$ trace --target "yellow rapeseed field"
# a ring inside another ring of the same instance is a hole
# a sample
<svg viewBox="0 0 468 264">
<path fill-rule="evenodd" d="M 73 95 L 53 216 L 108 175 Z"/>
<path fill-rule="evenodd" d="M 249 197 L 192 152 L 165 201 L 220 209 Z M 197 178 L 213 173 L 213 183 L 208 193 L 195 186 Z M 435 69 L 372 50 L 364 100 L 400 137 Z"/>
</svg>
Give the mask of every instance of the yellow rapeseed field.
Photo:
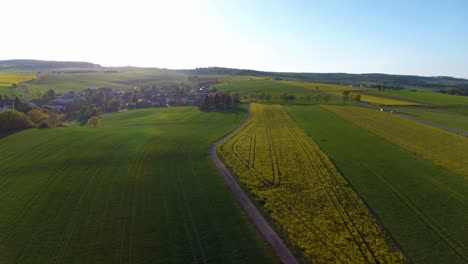
<svg viewBox="0 0 468 264">
<path fill-rule="evenodd" d="M 465 177 L 468 177 L 468 139 L 464 137 L 404 118 L 389 113 L 377 111 L 372 109 L 354 106 L 322 106 L 335 113 L 341 117 L 382 137 L 389 141 L 394 143 L 433 162 L 437 165 L 441 166 Z"/>
<path fill-rule="evenodd" d="M 34 79 L 36 77 L 35 74 L 27 73 L 0 73 L 0 84 L 9 84 L 9 85 L 27 81 Z"/>
<path fill-rule="evenodd" d="M 244 128 L 227 140 L 219 147 L 218 152 L 231 170 L 235 172 L 241 182 L 262 205 L 271 218 L 275 221 L 288 237 L 289 241 L 299 249 L 307 260 L 316 263 L 400 263 L 405 262 L 404 256 L 392 247 L 388 238 L 370 214 L 367 208 L 333 164 L 317 145 L 295 122 L 280 105 L 272 105 L 251 104 L 252 118 Z"/>
</svg>

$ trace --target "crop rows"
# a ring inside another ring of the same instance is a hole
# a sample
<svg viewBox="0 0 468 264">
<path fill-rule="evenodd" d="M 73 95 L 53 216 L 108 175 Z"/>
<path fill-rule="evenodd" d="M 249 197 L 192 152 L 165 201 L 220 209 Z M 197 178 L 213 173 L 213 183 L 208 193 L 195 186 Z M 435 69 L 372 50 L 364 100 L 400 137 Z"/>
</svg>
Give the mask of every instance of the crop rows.
<svg viewBox="0 0 468 264">
<path fill-rule="evenodd" d="M 229 167 L 236 173 L 240 181 L 263 206 L 270 216 L 286 234 L 290 242 L 299 249 L 307 260 L 320 263 L 344 262 L 359 263 L 396 263 L 405 261 L 403 255 L 393 248 L 388 238 L 372 217 L 364 204 L 340 174 L 330 160 L 293 120 L 281 106 L 252 104 L 251 108 L 252 118 L 245 128 L 225 142 L 219 149 L 220 154 Z"/>
</svg>

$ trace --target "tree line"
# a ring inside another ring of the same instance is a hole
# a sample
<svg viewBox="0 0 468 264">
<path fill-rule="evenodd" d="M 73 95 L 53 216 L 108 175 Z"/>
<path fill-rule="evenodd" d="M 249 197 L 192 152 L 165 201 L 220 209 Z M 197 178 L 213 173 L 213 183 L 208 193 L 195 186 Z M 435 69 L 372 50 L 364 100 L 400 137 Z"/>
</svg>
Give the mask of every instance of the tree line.
<svg viewBox="0 0 468 264">
<path fill-rule="evenodd" d="M 197 102 L 197 106 L 202 110 L 213 109 L 223 109 L 228 108 L 236 104 L 240 103 L 240 97 L 238 93 L 229 94 L 231 93 L 214 92 L 216 93 L 212 93 L 206 94 L 200 98 L 199 98 Z"/>
</svg>

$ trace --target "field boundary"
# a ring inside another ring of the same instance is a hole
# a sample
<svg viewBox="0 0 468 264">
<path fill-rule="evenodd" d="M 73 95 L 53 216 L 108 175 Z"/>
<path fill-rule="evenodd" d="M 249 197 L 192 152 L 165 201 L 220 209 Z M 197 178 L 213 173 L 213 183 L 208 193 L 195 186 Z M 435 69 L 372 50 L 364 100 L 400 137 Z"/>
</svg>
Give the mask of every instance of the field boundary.
<svg viewBox="0 0 468 264">
<path fill-rule="evenodd" d="M 245 126 L 247 125 L 250 120 L 250 111 L 249 113 L 250 104 L 247 107 L 247 116 L 243 123 L 236 129 L 225 135 L 213 143 L 210 148 L 209 151 L 210 158 L 220 173 L 221 173 L 229 188 L 237 199 L 244 211 L 257 228 L 264 238 L 266 239 L 280 259 L 283 264 L 296 264 L 298 262 L 294 256 L 271 226 L 260 212 L 250 200 L 246 194 L 239 185 L 233 176 L 219 158 L 216 151 L 218 146 L 225 140 L 232 135 L 236 133 Z"/>
</svg>

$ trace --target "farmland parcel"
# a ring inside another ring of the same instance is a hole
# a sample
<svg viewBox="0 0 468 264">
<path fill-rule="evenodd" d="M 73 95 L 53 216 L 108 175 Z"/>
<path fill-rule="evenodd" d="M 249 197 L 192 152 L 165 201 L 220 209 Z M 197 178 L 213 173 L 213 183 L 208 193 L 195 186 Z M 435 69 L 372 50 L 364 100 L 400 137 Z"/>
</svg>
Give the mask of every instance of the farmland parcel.
<svg viewBox="0 0 468 264">
<path fill-rule="evenodd" d="M 18 133 L 0 140 L 0 263 L 249 263 L 271 263 L 277 261 L 240 210 L 221 177 L 209 160 L 207 150 L 212 142 L 238 125 L 244 118 L 243 112 L 201 112 L 192 107 L 138 110 L 104 116 L 101 127 L 95 129 L 83 127 L 47 130 L 30 130 Z"/>
<path fill-rule="evenodd" d="M 414 263 L 466 263 L 468 259 L 468 232 L 466 224 L 468 220 L 468 183 L 464 178 L 434 164 L 372 133 L 341 118 L 334 113 L 318 106 L 288 106 L 287 109 L 294 118 L 320 146 L 335 163 L 346 178 L 371 209 L 401 247 L 406 256 Z"/>
<path fill-rule="evenodd" d="M 380 227 L 371 216 L 363 203 L 336 169 L 330 160 L 291 118 L 281 106 L 272 105 L 251 104 L 252 120 L 240 131 L 220 146 L 219 152 L 230 168 L 238 175 L 239 179 L 248 189 L 285 233 L 292 244 L 299 249 L 307 260 L 320 263 L 346 262 L 357 263 L 396 263 L 404 261 L 404 257 L 392 247 L 388 239 Z"/>
</svg>

